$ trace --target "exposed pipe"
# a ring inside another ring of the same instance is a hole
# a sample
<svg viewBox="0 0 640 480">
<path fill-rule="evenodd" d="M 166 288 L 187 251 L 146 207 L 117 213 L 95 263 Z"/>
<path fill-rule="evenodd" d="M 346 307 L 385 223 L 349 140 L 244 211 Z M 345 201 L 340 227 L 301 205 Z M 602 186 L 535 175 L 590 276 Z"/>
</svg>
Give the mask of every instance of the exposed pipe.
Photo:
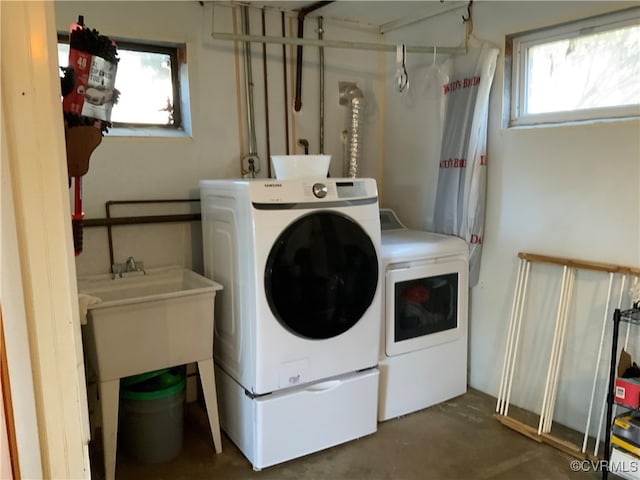
<svg viewBox="0 0 640 480">
<path fill-rule="evenodd" d="M 298 145 L 302 146 L 304 150 L 305 155 L 308 155 L 309 153 L 309 141 L 303 138 L 298 140 Z"/>
<path fill-rule="evenodd" d="M 222 32 L 212 32 L 210 37 L 219 40 L 251 42 L 296 45 L 346 49 L 385 52 L 391 52 L 396 53 L 396 45 L 381 43 L 373 43 L 325 39 L 321 40 L 310 38 L 300 38 L 284 36 L 280 37 L 238 34 Z M 463 55 L 467 53 L 466 47 L 458 47 L 436 46 L 438 52 L 442 54 L 457 55 Z M 406 53 L 423 53 L 432 54 L 434 49 L 433 45 L 428 46 L 416 45 L 406 45 Z"/>
<path fill-rule="evenodd" d="M 84 227 L 107 227 L 129 225 L 133 225 L 159 223 L 171 223 L 197 221 L 201 221 L 201 214 L 185 214 L 163 215 L 133 216 L 120 217 L 87 219 Z"/>
<path fill-rule="evenodd" d="M 233 52 L 235 81 L 236 97 L 237 125 L 238 139 L 238 152 L 240 152 L 240 176 L 244 176 L 246 174 L 242 159 L 244 158 L 246 145 L 243 121 L 244 112 L 242 99 L 241 74 L 239 47 L 239 43 L 236 41 L 233 42 Z M 238 30 L 237 11 L 235 7 L 231 9 L 233 32 L 235 36 Z M 212 6 L 212 13 L 216 7 Z"/>
<path fill-rule="evenodd" d="M 259 162 L 259 158 L 257 154 L 257 143 L 255 129 L 254 104 L 253 91 L 254 86 L 253 82 L 251 52 L 251 42 L 244 42 L 245 85 L 245 89 L 247 102 L 246 109 L 247 117 L 248 149 L 248 153 L 242 160 L 244 173 L 248 174 L 253 178 L 260 169 Z M 242 6 L 241 10 L 241 14 L 243 26 L 243 34 L 250 35 L 249 16 L 248 6 Z"/>
<path fill-rule="evenodd" d="M 286 43 L 282 42 L 283 70 L 284 101 L 285 131 L 285 149 L 287 156 L 290 152 L 289 143 L 289 123 L 288 116 L 289 104 L 288 93 L 287 70 L 287 66 Z M 283 39 L 287 38 L 286 36 L 285 21 L 285 16 L 284 12 L 281 12 L 281 23 L 282 37 Z"/>
<path fill-rule="evenodd" d="M 319 49 L 319 109 L 320 113 L 319 124 L 319 154 L 324 154 L 324 115 L 325 85 L 325 70 L 324 47 L 320 46 Z M 323 40 L 324 33 L 323 24 L 323 16 L 318 16 L 318 39 Z"/>
<path fill-rule="evenodd" d="M 105 204 L 106 218 L 84 219 L 84 227 L 106 227 L 108 237 L 109 265 L 114 265 L 112 226 L 157 223 L 167 223 L 201 221 L 201 214 L 185 214 L 163 215 L 113 217 L 111 215 L 111 206 L 116 205 L 179 203 L 192 202 L 200 202 L 200 199 L 159 199 L 157 200 L 130 200 L 108 201 Z"/>
<path fill-rule="evenodd" d="M 295 111 L 300 111 L 302 106 L 302 73 L 303 51 L 303 47 L 300 43 L 297 47 L 296 70 L 296 92 L 294 106 Z M 333 3 L 333 1 L 319 1 L 299 10 L 297 19 L 298 21 L 297 37 L 301 40 L 304 36 L 304 22 L 306 15 L 326 5 Z"/>
<path fill-rule="evenodd" d="M 267 64 L 266 43 L 262 43 L 263 65 L 264 92 L 265 114 L 265 124 L 266 146 L 267 178 L 271 178 L 272 174 L 271 170 L 270 151 L 270 133 L 269 112 L 268 89 L 268 82 L 267 78 L 268 76 Z M 261 19 L 262 35 L 266 36 L 265 8 L 262 8 L 261 13 Z"/>
<path fill-rule="evenodd" d="M 467 2 L 453 2 L 446 7 L 441 1 L 439 10 L 435 11 L 431 8 L 422 14 L 413 15 L 409 18 L 395 20 L 379 25 L 378 33 L 383 35 L 392 31 L 412 25 L 450 12 L 459 9 L 467 7 Z"/>
</svg>

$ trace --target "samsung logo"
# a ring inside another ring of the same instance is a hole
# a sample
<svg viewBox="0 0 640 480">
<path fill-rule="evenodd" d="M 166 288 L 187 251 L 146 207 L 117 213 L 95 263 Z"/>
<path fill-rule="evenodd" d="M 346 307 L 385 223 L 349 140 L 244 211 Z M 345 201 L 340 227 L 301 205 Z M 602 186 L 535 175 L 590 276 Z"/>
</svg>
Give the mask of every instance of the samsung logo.
<svg viewBox="0 0 640 480">
<path fill-rule="evenodd" d="M 278 183 L 266 183 L 264 184 L 265 188 L 278 188 L 282 187 L 282 184 Z"/>
</svg>

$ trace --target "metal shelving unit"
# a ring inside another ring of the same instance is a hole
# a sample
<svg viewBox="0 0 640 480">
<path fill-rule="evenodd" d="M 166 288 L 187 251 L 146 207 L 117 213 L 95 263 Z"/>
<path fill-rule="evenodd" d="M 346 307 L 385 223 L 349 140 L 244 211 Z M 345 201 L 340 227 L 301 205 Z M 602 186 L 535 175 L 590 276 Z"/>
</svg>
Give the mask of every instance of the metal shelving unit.
<svg viewBox="0 0 640 480">
<path fill-rule="evenodd" d="M 640 306 L 637 305 L 633 308 L 626 310 L 615 309 L 613 317 L 613 326 L 611 358 L 609 376 L 607 399 L 607 416 L 604 448 L 605 462 L 602 469 L 602 476 L 603 480 L 608 479 L 609 469 L 609 462 L 611 458 L 611 434 L 612 418 L 615 394 L 616 363 L 618 344 L 619 327 L 621 322 L 626 322 L 632 324 L 640 325 Z"/>
</svg>

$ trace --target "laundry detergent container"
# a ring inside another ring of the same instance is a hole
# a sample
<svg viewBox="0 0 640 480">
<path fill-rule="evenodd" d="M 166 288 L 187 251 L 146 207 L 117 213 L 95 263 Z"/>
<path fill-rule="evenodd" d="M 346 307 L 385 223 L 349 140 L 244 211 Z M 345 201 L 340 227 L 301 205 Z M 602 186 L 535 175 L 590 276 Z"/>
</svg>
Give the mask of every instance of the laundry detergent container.
<svg viewBox="0 0 640 480">
<path fill-rule="evenodd" d="M 121 379 L 119 429 L 119 443 L 128 456 L 141 463 L 159 463 L 171 460 L 179 454 L 182 448 L 186 377 L 183 368 L 174 368 L 154 371 Z"/>
</svg>

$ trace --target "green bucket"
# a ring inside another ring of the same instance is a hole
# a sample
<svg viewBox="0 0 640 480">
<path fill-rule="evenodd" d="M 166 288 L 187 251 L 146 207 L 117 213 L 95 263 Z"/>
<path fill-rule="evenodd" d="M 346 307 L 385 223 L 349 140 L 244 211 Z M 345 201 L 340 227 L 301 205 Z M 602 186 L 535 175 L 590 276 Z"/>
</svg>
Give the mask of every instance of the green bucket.
<svg viewBox="0 0 640 480">
<path fill-rule="evenodd" d="M 124 451 L 133 459 L 142 463 L 158 463 L 168 461 L 176 457 L 182 449 L 183 437 L 183 423 L 186 383 L 186 376 L 182 367 L 159 370 L 121 379 L 120 400 L 120 419 L 119 435 Z"/>
<path fill-rule="evenodd" d="M 182 368 L 168 368 L 121 379 L 121 399 L 128 400 L 153 400 L 175 395 L 186 388 L 186 376 Z"/>
</svg>

